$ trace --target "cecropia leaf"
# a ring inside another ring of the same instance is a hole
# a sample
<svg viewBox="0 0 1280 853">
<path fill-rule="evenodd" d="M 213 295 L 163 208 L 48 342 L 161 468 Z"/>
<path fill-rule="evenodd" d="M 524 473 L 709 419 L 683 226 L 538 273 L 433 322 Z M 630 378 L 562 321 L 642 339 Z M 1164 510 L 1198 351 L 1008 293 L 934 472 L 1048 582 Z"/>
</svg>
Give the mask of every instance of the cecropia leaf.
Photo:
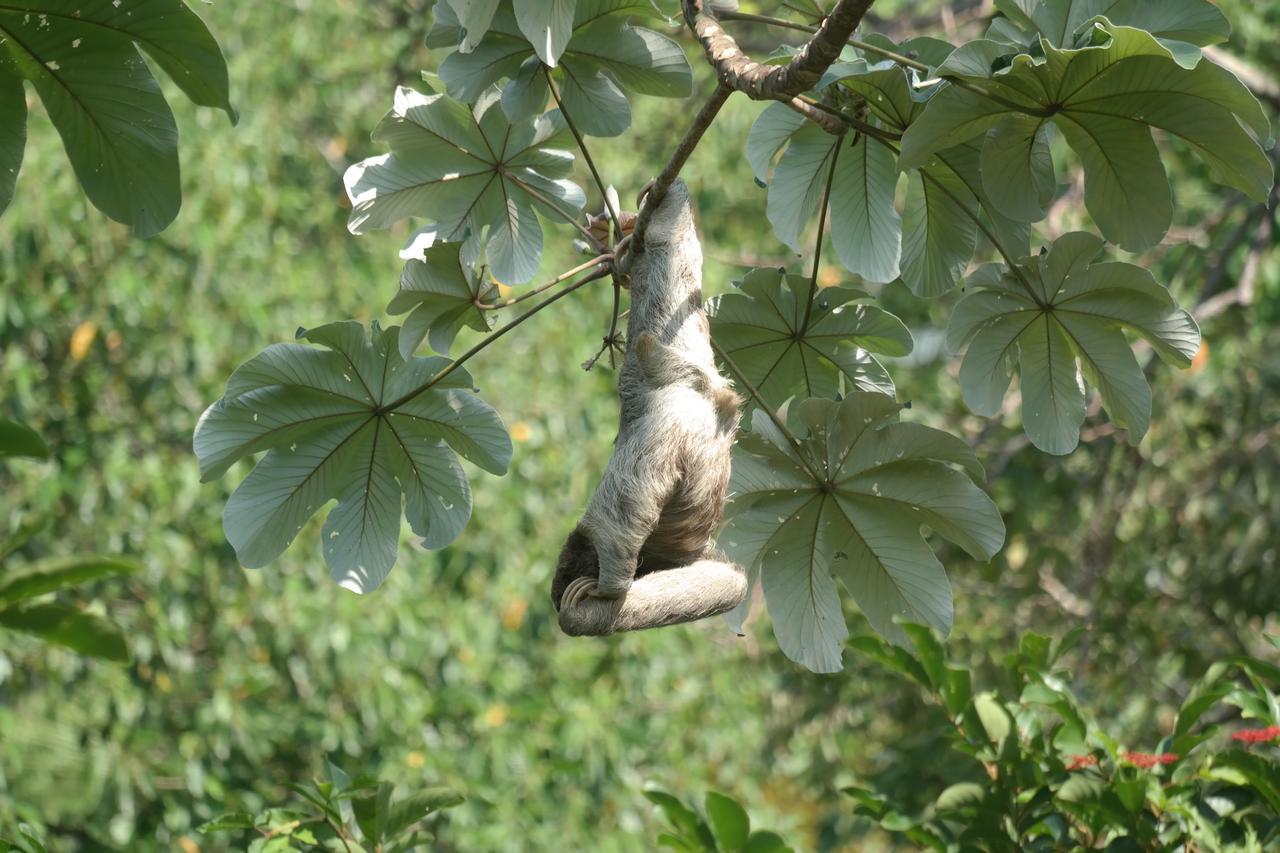
<svg viewBox="0 0 1280 853">
<path fill-rule="evenodd" d="M 243 565 L 258 568 L 274 560 L 289 546 L 308 519 L 331 500 L 337 501 L 322 530 L 323 552 L 335 580 L 358 593 L 378 588 L 395 562 L 402 513 L 427 548 L 443 548 L 459 534 L 471 515 L 470 489 L 457 455 L 495 474 L 505 473 L 511 454 L 511 442 L 497 413 L 470 391 L 470 375 L 441 357 L 401 357 L 398 327 L 368 332 L 357 322 L 339 322 L 300 333 L 302 338 L 326 349 L 294 343 L 273 345 L 240 367 L 229 379 L 225 396 L 204 411 L 193 440 L 204 482 L 221 476 L 236 460 L 267 451 L 231 496 L 223 515 L 225 532 Z"/>
</svg>

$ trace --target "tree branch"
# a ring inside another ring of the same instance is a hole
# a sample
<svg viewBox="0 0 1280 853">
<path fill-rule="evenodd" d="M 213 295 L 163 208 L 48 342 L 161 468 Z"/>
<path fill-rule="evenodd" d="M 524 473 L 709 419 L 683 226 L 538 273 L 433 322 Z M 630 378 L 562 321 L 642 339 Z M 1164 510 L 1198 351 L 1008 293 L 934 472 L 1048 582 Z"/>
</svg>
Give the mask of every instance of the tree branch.
<svg viewBox="0 0 1280 853">
<path fill-rule="evenodd" d="M 751 60 L 739 47 L 733 37 L 726 32 L 712 13 L 704 8 L 704 0 L 683 0 L 682 4 L 687 22 L 694 31 L 720 80 L 755 100 L 788 100 L 813 87 L 831 64 L 837 60 L 847 41 L 875 0 L 840 0 L 807 42 L 790 62 L 781 66 L 766 66 Z"/>
<path fill-rule="evenodd" d="M 637 218 L 623 268 L 629 267 L 631 257 L 643 252 L 645 248 L 644 238 L 648 220 L 661 202 L 683 166 L 693 152 L 702 137 L 729 96 L 734 91 L 733 87 L 722 81 L 717 87 L 701 109 L 664 168 L 649 188 Z"/>
</svg>

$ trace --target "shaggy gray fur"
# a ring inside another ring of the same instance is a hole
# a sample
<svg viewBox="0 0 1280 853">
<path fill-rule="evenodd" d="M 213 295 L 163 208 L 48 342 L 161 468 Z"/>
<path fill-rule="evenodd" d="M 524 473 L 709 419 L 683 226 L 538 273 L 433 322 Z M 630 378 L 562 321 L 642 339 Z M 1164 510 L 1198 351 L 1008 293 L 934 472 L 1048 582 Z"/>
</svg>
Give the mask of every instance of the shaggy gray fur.
<svg viewBox="0 0 1280 853">
<path fill-rule="evenodd" d="M 722 559 L 711 541 L 721 522 L 730 471 L 730 453 L 739 418 L 739 398 L 715 366 L 701 294 L 701 252 L 694 225 L 687 186 L 677 180 L 653 214 L 642 251 L 634 253 L 630 271 L 631 308 L 627 331 L 627 347 L 619 377 L 621 421 L 614 451 L 603 480 L 561 553 L 552 592 L 562 630 L 573 635 L 597 635 L 682 623 L 726 612 L 741 602 L 746 592 L 746 578 L 739 567 Z"/>
</svg>

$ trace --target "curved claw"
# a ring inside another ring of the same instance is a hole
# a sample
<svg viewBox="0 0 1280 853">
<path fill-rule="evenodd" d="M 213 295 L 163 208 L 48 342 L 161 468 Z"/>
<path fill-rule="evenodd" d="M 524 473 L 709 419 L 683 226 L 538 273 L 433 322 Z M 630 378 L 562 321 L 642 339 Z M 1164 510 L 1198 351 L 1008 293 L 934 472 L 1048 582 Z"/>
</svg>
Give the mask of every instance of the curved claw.
<svg viewBox="0 0 1280 853">
<path fill-rule="evenodd" d="M 598 590 L 596 578 L 586 577 L 575 578 L 566 588 L 561 598 L 561 609 L 576 607 L 580 603 L 587 598 L 593 596 Z"/>
</svg>

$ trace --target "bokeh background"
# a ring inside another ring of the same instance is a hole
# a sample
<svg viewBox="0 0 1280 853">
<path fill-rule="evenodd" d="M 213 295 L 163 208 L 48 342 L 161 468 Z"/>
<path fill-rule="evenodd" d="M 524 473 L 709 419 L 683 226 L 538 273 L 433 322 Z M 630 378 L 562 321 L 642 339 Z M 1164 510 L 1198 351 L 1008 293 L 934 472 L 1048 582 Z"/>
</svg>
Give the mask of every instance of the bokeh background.
<svg viewBox="0 0 1280 853">
<path fill-rule="evenodd" d="M 9 634 L 0 635 L 0 829 L 22 819 L 43 825 L 61 848 L 221 849 L 194 829 L 216 813 L 285 803 L 285 782 L 309 780 L 327 760 L 413 788 L 443 782 L 465 789 L 468 801 L 435 821 L 442 850 L 651 850 L 659 821 L 640 792 L 651 781 L 686 797 L 722 789 L 805 849 L 863 849 L 886 842 L 856 820 L 840 785 L 865 779 L 922 804 L 962 773 L 942 756 L 940 712 L 882 670 L 850 653 L 843 674 L 814 676 L 782 657 L 761 614 L 742 639 L 715 623 L 597 641 L 561 637 L 547 593 L 557 551 L 603 470 L 617 423 L 611 372 L 581 369 L 607 327 L 611 295 L 605 284 L 569 296 L 472 361 L 472 374 L 511 429 L 516 455 L 504 479 L 473 470 L 473 522 L 449 549 L 427 553 L 404 540 L 398 565 L 381 591 L 359 598 L 330 582 L 319 554 L 319 515 L 280 561 L 263 570 L 242 570 L 221 534 L 221 505 L 249 466 L 202 485 L 190 447 L 195 420 L 239 363 L 300 327 L 351 317 L 378 320 L 397 283 L 405 228 L 358 238 L 346 232 L 340 177 L 347 164 L 378 151 L 368 136 L 398 84 L 412 85 L 434 61 L 422 43 L 429 21 L 424 0 L 196 4 L 228 55 L 239 127 L 214 110 L 196 110 L 164 80 L 182 130 L 183 212 L 161 236 L 141 242 L 89 206 L 76 185 L 56 135 L 36 100 L 17 198 L 0 222 L 0 414 L 34 425 L 53 446 L 55 461 L 0 466 L 0 526 L 46 512 L 54 523 L 21 557 L 104 551 L 137 558 L 145 573 L 88 587 L 81 601 L 126 626 L 135 659 L 125 666 L 95 662 Z M 1201 164 L 1174 148 L 1169 161 L 1178 213 L 1166 244 L 1140 258 L 1201 318 L 1206 344 L 1189 371 L 1151 370 L 1157 403 L 1150 435 L 1135 449 L 1096 417 L 1074 455 L 1053 459 L 1026 445 L 1015 409 L 989 422 L 966 413 L 940 331 L 957 294 L 927 303 L 892 285 L 880 297 L 913 328 L 917 352 L 891 365 L 909 419 L 961 432 L 977 449 L 1010 532 L 1006 549 L 987 565 L 943 545 L 958 610 L 949 648 L 993 683 L 1022 632 L 1090 628 L 1069 657 L 1076 691 L 1117 737 L 1141 747 L 1167 733 L 1175 706 L 1212 659 L 1243 650 L 1265 657 L 1260 633 L 1276 630 L 1280 590 L 1280 262 L 1274 213 L 1209 183 Z M 744 158 L 745 135 L 760 106 L 735 97 L 685 171 L 698 205 L 711 294 L 754 265 L 808 266 L 773 238 Z M 697 103 L 638 99 L 634 128 L 619 140 L 590 142 L 605 175 L 627 199 L 661 166 Z M 1245 64 L 1274 118 L 1280 99 L 1280 4 L 1222 0 L 1237 32 L 1223 50 Z M 984 3 L 879 1 L 871 19 L 888 35 L 977 33 Z M 1085 224 L 1079 188 L 1064 168 L 1062 198 L 1038 232 L 1045 239 Z M 547 276 L 573 264 L 570 230 L 548 228 Z M 741 26 L 742 39 L 762 56 L 778 34 Z M 686 35 L 700 97 L 713 83 Z M 870 630 L 851 605 L 846 615 L 855 634 Z M 833 265 L 822 283 L 843 280 Z"/>
</svg>

